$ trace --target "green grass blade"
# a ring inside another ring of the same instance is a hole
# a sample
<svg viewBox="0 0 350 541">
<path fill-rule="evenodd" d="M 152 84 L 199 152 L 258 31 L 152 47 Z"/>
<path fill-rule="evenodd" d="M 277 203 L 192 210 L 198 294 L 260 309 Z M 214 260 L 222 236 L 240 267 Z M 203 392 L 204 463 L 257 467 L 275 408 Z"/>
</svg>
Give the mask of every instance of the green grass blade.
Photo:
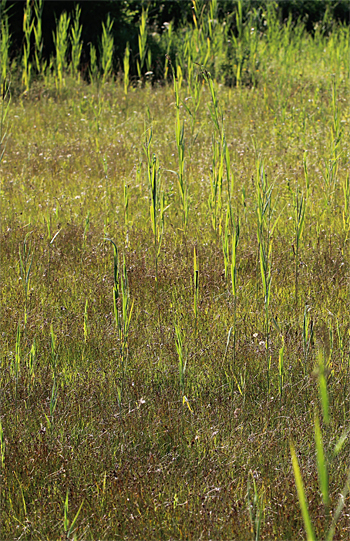
<svg viewBox="0 0 350 541">
<path fill-rule="evenodd" d="M 75 524 L 78 518 L 84 502 L 83 500 L 71 524 L 68 531 L 67 536 L 68 537 L 70 536 L 73 530 Z"/>
<path fill-rule="evenodd" d="M 319 420 L 317 413 L 315 413 L 315 433 L 316 453 L 318 473 L 319 483 L 320 489 L 322 494 L 323 500 L 324 505 L 329 506 L 328 476 L 328 472 L 326 460 L 324 451 L 322 435 Z"/>
<path fill-rule="evenodd" d="M 319 367 L 319 392 L 322 406 L 323 416 L 324 421 L 328 426 L 329 422 L 329 400 L 327 388 L 327 384 L 325 372 L 324 355 L 322 351 L 319 351 L 318 355 Z"/>
<path fill-rule="evenodd" d="M 304 488 L 303 482 L 298 462 L 293 443 L 290 441 L 290 449 L 292 458 L 292 462 L 295 480 L 298 494 L 299 502 L 302 513 L 304 524 L 305 529 L 307 536 L 307 541 L 316 541 L 316 539 L 310 517 L 307 503 Z"/>
</svg>

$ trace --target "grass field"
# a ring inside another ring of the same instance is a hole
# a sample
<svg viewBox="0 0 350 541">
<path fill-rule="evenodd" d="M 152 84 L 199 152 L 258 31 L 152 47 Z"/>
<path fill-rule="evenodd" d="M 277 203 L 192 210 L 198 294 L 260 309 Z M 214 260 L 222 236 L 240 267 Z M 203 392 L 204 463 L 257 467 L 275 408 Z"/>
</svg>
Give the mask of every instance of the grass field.
<svg viewBox="0 0 350 541">
<path fill-rule="evenodd" d="M 348 28 L 318 39 L 307 36 L 263 51 L 256 85 L 227 87 L 211 78 L 210 72 L 195 64 L 190 86 L 178 70 L 175 84 L 128 86 L 105 77 L 89 85 L 70 76 L 34 83 L 26 93 L 2 99 L 1 224 L 1 481 L 1 539 L 304 539 L 341 539 L 349 539 L 349 431 L 350 333 L 349 316 L 350 142 Z"/>
</svg>

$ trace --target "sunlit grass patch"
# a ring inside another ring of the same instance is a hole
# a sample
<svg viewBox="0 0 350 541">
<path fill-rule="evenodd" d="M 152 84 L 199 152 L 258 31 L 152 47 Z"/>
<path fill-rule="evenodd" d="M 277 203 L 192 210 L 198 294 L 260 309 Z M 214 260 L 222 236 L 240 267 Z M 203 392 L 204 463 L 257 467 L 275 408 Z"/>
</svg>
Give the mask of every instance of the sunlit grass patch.
<svg viewBox="0 0 350 541">
<path fill-rule="evenodd" d="M 236 68 L 237 85 L 228 89 L 193 58 L 192 73 L 180 62 L 173 67 L 174 84 L 134 89 L 126 77 L 121 84 L 112 81 L 107 59 L 102 80 L 76 83 L 74 68 L 60 85 L 32 86 L 27 94 L 2 100 L 1 160 L 1 409 L 0 438 L 2 537 L 150 539 L 303 539 L 305 528 L 310 538 L 324 538 L 338 519 L 337 538 L 348 539 L 349 520 L 338 503 L 348 469 L 349 361 L 348 287 L 349 277 L 349 116 L 347 106 L 349 83 L 335 67 L 334 76 L 315 68 L 323 41 L 325 58 L 340 59 L 339 51 L 346 51 L 342 31 L 332 39 L 289 36 L 294 48 L 278 48 L 271 34 L 261 54 L 268 68 L 251 87 L 244 87 L 244 57 Z M 141 43 L 140 71 L 148 61 L 146 45 Z M 107 57 L 111 42 L 106 21 L 105 48 Z M 299 37 L 309 54 L 297 54 Z"/>
</svg>

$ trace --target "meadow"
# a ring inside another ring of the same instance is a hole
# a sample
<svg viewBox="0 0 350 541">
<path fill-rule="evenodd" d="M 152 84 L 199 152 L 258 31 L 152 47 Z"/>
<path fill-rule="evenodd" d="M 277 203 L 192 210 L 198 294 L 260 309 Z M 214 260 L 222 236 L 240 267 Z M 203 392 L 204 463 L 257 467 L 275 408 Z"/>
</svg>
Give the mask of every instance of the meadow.
<svg viewBox="0 0 350 541">
<path fill-rule="evenodd" d="M 349 430 L 350 334 L 349 316 L 350 198 L 349 27 L 334 24 L 330 32 L 305 33 L 302 24 L 280 24 L 272 9 L 265 34 L 255 36 L 252 21 L 243 21 L 239 3 L 235 14 L 238 29 L 229 80 L 217 62 L 224 57 L 219 41 L 210 32 L 210 15 L 188 31 L 188 45 L 177 58 L 163 57 L 165 80 L 153 83 L 147 60 L 146 18 L 140 21 L 139 74 L 129 78 L 129 50 L 125 52 L 123 71 L 114 75 L 110 61 L 113 48 L 107 22 L 99 69 L 92 63 L 89 83 L 80 76 L 72 51 L 70 64 L 63 47 L 44 69 L 23 52 L 24 61 L 3 71 L 0 138 L 1 210 L 1 356 L 0 477 L 1 539 L 253 539 L 348 539 L 350 535 L 349 506 L 350 470 Z"/>
</svg>

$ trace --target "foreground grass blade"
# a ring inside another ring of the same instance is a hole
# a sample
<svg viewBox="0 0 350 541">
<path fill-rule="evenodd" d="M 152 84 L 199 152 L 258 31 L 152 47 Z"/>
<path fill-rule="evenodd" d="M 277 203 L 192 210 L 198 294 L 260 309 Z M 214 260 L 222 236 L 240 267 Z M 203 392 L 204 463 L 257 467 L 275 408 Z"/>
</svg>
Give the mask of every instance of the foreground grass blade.
<svg viewBox="0 0 350 541">
<path fill-rule="evenodd" d="M 298 462 L 293 443 L 290 441 L 290 449 L 292 458 L 292 462 L 295 480 L 297 488 L 298 496 L 303 518 L 305 530 L 307 535 L 307 541 L 316 541 L 316 539 L 310 517 L 304 489 L 303 482 Z"/>
<path fill-rule="evenodd" d="M 319 483 L 323 499 L 324 505 L 328 507 L 330 502 L 329 500 L 328 481 L 328 472 L 326 460 L 324 451 L 322 435 L 320 427 L 319 419 L 317 413 L 315 413 L 315 433 L 316 453 L 318 473 Z"/>
<path fill-rule="evenodd" d="M 332 541 L 334 536 L 335 532 L 336 525 L 339 519 L 345 505 L 345 500 L 349 492 L 350 488 L 350 468 L 349 468 L 346 482 L 343 490 L 339 498 L 338 504 L 336 508 L 330 528 L 326 537 L 326 541 Z"/>
<path fill-rule="evenodd" d="M 328 426 L 329 422 L 329 400 L 327 388 L 327 384 L 325 370 L 324 355 L 321 349 L 318 354 L 319 370 L 319 392 L 322 406 L 323 416 L 324 421 Z"/>
</svg>

